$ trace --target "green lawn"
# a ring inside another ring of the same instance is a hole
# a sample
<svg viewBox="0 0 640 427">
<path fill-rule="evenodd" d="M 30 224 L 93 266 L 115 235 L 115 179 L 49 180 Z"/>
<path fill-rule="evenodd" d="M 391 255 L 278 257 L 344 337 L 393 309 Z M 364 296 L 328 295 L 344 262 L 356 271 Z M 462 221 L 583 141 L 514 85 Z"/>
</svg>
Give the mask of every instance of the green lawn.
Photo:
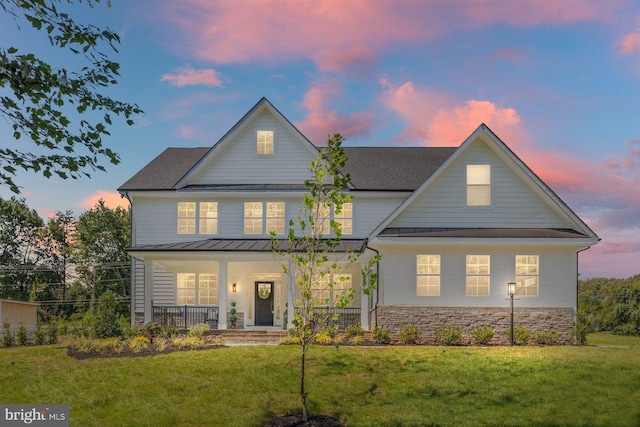
<svg viewBox="0 0 640 427">
<path fill-rule="evenodd" d="M 540 425 L 565 426 L 638 426 L 640 420 L 640 339 L 627 341 L 628 348 L 588 346 L 530 347 L 382 347 L 368 348 L 346 347 L 313 347 L 310 353 L 309 389 L 311 411 L 338 415 L 349 426 L 466 426 L 481 425 L 504 426 Z M 272 414 L 298 411 L 298 346 L 251 346 L 167 354 L 153 357 L 74 360 L 59 346 L 0 349 L 0 403 L 70 404 L 72 426 L 257 426 Z M 594 341 L 606 341 L 597 334 Z"/>
</svg>

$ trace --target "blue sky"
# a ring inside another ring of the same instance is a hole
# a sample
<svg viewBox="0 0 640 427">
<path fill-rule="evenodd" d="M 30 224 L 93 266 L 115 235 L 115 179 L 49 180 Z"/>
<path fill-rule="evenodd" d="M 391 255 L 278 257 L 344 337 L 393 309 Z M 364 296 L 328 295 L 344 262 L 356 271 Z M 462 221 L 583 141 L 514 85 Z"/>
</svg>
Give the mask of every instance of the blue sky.
<svg viewBox="0 0 640 427">
<path fill-rule="evenodd" d="M 348 1 L 260 0 L 241 2 L 218 0 L 142 0 L 90 6 L 84 3 L 68 8 L 77 21 L 108 27 L 122 36 L 118 54 L 111 57 L 122 65 L 120 83 L 107 92 L 113 98 L 138 104 L 145 111 L 131 128 L 117 121 L 106 143 L 122 156 L 121 165 L 108 167 L 107 173 L 96 172 L 91 180 L 65 181 L 22 175 L 16 178 L 29 205 L 45 217 L 52 212 L 70 209 L 79 213 L 91 207 L 99 197 L 117 204 L 116 188 L 167 147 L 211 146 L 264 95 L 312 141 L 321 144 L 329 133 L 341 132 L 349 145 L 457 146 L 483 121 L 496 133 L 604 240 L 581 256 L 581 276 L 627 277 L 639 272 L 640 252 L 640 2 L 628 0 L 598 1 L 428 0 Z M 0 15 L 0 39 L 3 47 L 10 45 L 41 55 L 59 66 L 73 67 L 77 60 L 51 48 L 44 34 Z M 12 144 L 8 124 L 0 120 L 2 144 Z M 9 191 L 2 189 L 0 196 L 9 197 Z"/>
</svg>

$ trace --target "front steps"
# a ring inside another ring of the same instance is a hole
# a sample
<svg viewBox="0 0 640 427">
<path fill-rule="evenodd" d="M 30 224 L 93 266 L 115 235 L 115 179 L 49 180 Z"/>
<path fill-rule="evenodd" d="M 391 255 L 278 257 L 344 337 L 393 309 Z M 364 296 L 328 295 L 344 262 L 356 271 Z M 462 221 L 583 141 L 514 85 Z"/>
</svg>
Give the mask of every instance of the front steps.
<svg viewBox="0 0 640 427">
<path fill-rule="evenodd" d="M 243 344 L 247 345 L 252 344 L 277 345 L 282 338 L 286 336 L 288 332 L 286 330 L 278 329 L 261 330 L 247 329 L 231 329 L 227 330 L 213 330 L 208 334 L 215 336 L 221 336 L 224 340 L 226 344 L 234 345 L 235 344 Z"/>
</svg>

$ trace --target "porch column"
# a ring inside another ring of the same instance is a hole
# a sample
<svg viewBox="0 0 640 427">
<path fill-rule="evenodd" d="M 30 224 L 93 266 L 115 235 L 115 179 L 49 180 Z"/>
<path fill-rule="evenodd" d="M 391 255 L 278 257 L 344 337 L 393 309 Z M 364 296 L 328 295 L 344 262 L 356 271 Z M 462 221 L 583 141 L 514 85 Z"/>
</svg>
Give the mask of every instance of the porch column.
<svg viewBox="0 0 640 427">
<path fill-rule="evenodd" d="M 360 303 L 361 313 L 361 320 L 360 322 L 362 327 L 365 331 L 369 331 L 369 318 L 368 314 L 369 304 L 369 296 L 361 292 L 360 298 L 361 304 Z"/>
<path fill-rule="evenodd" d="M 295 268 L 292 269 L 293 264 L 289 257 L 288 268 L 288 272 L 287 274 L 288 278 L 287 295 L 287 323 L 286 328 L 289 329 L 293 328 L 293 323 L 295 307 L 295 286 L 296 288 L 295 279 Z"/>
<path fill-rule="evenodd" d="M 219 288 L 218 302 L 219 308 L 218 325 L 218 329 L 228 329 L 227 316 L 227 290 L 228 286 L 227 279 L 227 273 L 228 261 L 219 261 L 219 283 L 218 290 Z"/>
<path fill-rule="evenodd" d="M 153 321 L 153 310 L 152 306 L 153 302 L 153 261 L 145 259 L 144 264 L 144 323 L 146 324 Z"/>
</svg>

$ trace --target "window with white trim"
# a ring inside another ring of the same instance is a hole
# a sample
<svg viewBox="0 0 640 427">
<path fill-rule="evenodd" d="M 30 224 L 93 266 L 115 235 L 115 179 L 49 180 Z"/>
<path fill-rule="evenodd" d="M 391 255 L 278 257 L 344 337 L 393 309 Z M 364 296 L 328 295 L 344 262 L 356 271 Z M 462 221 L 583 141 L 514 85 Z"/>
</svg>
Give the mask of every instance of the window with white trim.
<svg viewBox="0 0 640 427">
<path fill-rule="evenodd" d="M 321 306 L 334 306 L 338 301 L 349 293 L 352 287 L 352 274 L 328 274 L 322 277 L 316 277 L 313 282 L 311 288 L 312 298 L 314 305 Z"/>
<path fill-rule="evenodd" d="M 177 273 L 176 278 L 176 301 L 177 305 L 212 305 L 214 306 L 218 304 L 218 281 L 217 274 L 205 273 L 198 274 L 194 273 Z"/>
<path fill-rule="evenodd" d="M 516 295 L 527 296 L 537 296 L 539 291 L 539 255 L 516 255 L 515 267 Z"/>
<path fill-rule="evenodd" d="M 466 296 L 488 296 L 490 287 L 490 255 L 466 255 Z"/>
<path fill-rule="evenodd" d="M 418 296 L 440 296 L 441 262 L 440 255 L 417 255 L 416 268 L 417 277 L 416 282 L 416 291 Z"/>
<path fill-rule="evenodd" d="M 334 208 L 334 219 L 341 227 L 341 231 L 342 235 L 351 235 L 353 232 L 353 207 L 352 203 L 343 203 L 342 207 L 340 212 L 336 212 L 335 205 Z"/>
<path fill-rule="evenodd" d="M 179 234 L 195 234 L 196 230 L 196 202 L 178 202 L 178 209 L 177 232 Z"/>
<path fill-rule="evenodd" d="M 491 165 L 467 165 L 466 175 L 467 191 L 467 206 L 491 206 Z"/>
<path fill-rule="evenodd" d="M 316 214 L 314 220 L 314 232 L 323 236 L 328 236 L 332 234 L 331 222 L 332 220 L 339 224 L 340 224 L 342 235 L 349 235 L 353 234 L 353 204 L 349 202 L 350 203 L 343 203 L 340 212 L 336 212 L 335 206 L 330 206 L 326 205 L 314 207 L 314 214 Z"/>
<path fill-rule="evenodd" d="M 199 207 L 199 234 L 217 234 L 218 230 L 218 202 L 200 202 Z"/>
<path fill-rule="evenodd" d="M 269 155 L 274 154 L 274 132 L 271 130 L 257 130 L 257 149 L 256 153 L 259 155 Z"/>
<path fill-rule="evenodd" d="M 258 234 L 269 233 L 272 231 L 280 235 L 285 233 L 285 202 L 244 202 L 244 234 Z"/>
</svg>

